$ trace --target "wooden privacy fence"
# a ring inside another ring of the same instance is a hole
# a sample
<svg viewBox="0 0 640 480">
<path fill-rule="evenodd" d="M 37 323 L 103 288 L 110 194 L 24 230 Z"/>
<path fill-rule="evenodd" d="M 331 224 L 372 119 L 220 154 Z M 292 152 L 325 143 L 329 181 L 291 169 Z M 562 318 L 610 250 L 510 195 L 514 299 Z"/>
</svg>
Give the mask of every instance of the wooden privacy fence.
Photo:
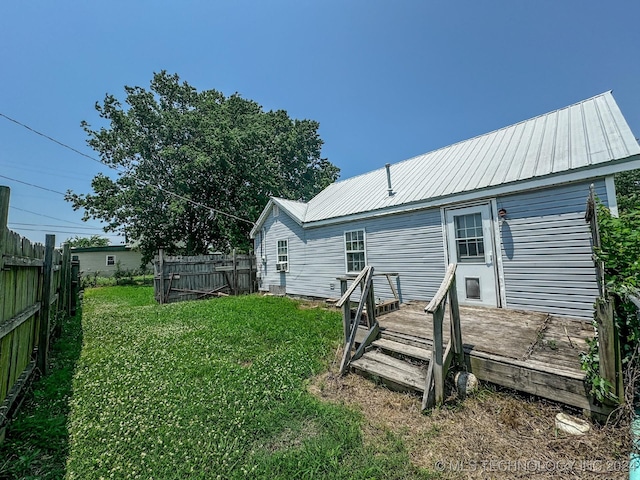
<svg viewBox="0 0 640 480">
<path fill-rule="evenodd" d="M 17 407 L 25 387 L 30 381 L 37 370 L 46 374 L 50 336 L 60 327 L 60 321 L 63 316 L 72 314 L 75 309 L 75 295 L 77 282 L 72 281 L 72 268 L 68 245 L 62 253 L 55 249 L 55 235 L 47 235 L 45 245 L 35 244 L 8 229 L 7 225 L 10 191 L 8 187 L 0 186 L 0 442 L 4 437 L 4 432 L 11 414 Z M 73 268 L 78 272 L 78 265 Z"/>
<path fill-rule="evenodd" d="M 154 291 L 156 300 L 161 304 L 181 301 L 207 298 L 213 296 L 234 295 L 257 292 L 256 277 L 256 259 L 254 255 L 221 254 L 190 256 L 166 256 L 161 248 L 158 254 L 154 259 Z"/>
</svg>

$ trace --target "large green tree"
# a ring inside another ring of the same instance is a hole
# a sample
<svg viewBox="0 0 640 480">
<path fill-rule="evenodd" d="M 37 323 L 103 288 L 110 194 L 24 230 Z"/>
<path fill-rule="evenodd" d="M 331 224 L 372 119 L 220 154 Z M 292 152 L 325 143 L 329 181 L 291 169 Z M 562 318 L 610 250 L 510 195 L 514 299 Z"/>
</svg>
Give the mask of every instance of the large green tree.
<svg viewBox="0 0 640 480">
<path fill-rule="evenodd" d="M 228 97 L 215 90 L 198 91 L 175 75 L 163 71 L 155 74 L 148 89 L 126 86 L 126 106 L 110 93 L 95 107 L 106 126 L 96 129 L 83 120 L 82 125 L 89 137 L 88 144 L 99 153 L 102 162 L 118 170 L 113 176 L 99 174 L 91 181 L 92 193 L 80 194 L 69 191 L 66 196 L 75 209 L 84 209 L 85 218 L 101 219 L 109 223 L 105 230 L 124 233 L 130 240 L 138 242 L 145 258 L 150 258 L 160 245 L 175 253 L 202 254 L 210 249 L 249 248 L 248 232 L 271 196 L 307 201 L 338 177 L 339 169 L 321 156 L 322 141 L 318 133 L 319 124 L 315 121 L 291 119 L 285 110 L 264 111 L 258 103 L 235 94 Z"/>
</svg>

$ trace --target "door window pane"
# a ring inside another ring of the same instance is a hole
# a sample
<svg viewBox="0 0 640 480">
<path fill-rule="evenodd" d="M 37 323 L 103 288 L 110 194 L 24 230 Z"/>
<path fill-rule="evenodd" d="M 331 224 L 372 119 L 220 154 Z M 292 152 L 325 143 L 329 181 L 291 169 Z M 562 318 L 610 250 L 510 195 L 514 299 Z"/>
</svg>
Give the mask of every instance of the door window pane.
<svg viewBox="0 0 640 480">
<path fill-rule="evenodd" d="M 474 213 L 472 214 L 454 216 L 454 220 L 456 236 L 457 260 L 460 263 L 484 263 L 484 244 L 482 226 L 482 217 L 481 213 Z"/>
</svg>

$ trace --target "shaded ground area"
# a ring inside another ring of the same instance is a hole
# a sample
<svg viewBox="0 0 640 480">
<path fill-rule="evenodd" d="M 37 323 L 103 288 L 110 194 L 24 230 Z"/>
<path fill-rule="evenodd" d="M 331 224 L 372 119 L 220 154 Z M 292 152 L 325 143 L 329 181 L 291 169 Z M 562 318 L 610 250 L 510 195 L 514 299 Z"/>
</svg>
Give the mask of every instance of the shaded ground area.
<svg viewBox="0 0 640 480">
<path fill-rule="evenodd" d="M 0 479 L 59 479 L 64 477 L 69 446 L 69 435 L 67 421 L 70 408 L 69 403 L 72 392 L 72 379 L 81 350 L 83 338 L 81 320 L 81 309 L 78 309 L 76 316 L 65 320 L 62 325 L 62 332 L 59 339 L 55 339 L 50 354 L 50 373 L 36 381 L 25 395 L 22 406 L 8 427 L 5 441 L 0 447 Z"/>
<path fill-rule="evenodd" d="M 534 478 L 627 479 L 629 440 L 626 428 L 610 426 L 603 427 L 595 425 L 587 435 L 580 437 L 570 436 L 555 429 L 554 416 L 564 409 L 559 405 L 485 386 L 473 397 L 463 401 L 454 399 L 446 407 L 437 409 L 426 415 L 420 413 L 420 399 L 415 395 L 396 393 L 354 374 L 341 377 L 333 371 L 316 376 L 308 388 L 311 393 L 328 402 L 346 405 L 361 411 L 366 420 L 363 429 L 366 442 L 374 445 L 390 434 L 397 436 L 403 443 L 414 465 L 441 472 L 441 478 L 497 479 Z"/>
</svg>

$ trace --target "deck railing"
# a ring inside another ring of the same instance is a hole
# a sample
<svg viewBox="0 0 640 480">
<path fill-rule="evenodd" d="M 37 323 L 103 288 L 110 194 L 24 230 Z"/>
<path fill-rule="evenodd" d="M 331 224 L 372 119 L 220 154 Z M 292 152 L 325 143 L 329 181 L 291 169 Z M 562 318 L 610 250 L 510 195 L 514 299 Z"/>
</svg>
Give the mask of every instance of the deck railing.
<svg viewBox="0 0 640 480">
<path fill-rule="evenodd" d="M 456 264 L 449 264 L 444 279 L 437 293 L 424 310 L 433 317 L 433 348 L 428 369 L 422 404 L 422 410 L 444 403 L 444 390 L 446 375 L 453 360 L 459 365 L 464 365 L 464 355 L 461 332 L 459 307 L 458 303 L 455 278 Z M 443 323 L 447 300 L 449 300 L 450 325 L 451 331 L 448 344 L 444 348 Z"/>
<path fill-rule="evenodd" d="M 378 322 L 375 317 L 375 299 L 373 285 L 373 276 L 374 268 L 371 266 L 366 266 L 354 280 L 350 287 L 345 290 L 342 296 L 336 304 L 337 307 L 342 308 L 343 318 L 344 337 L 345 339 L 343 356 L 340 366 L 340 374 L 344 374 L 347 370 L 351 361 L 360 357 L 364 352 L 364 348 L 370 343 L 370 339 L 375 338 L 379 330 Z M 368 329 L 368 333 L 365 340 L 360 345 L 358 349 L 352 355 L 352 350 L 354 346 L 358 327 L 361 322 L 366 307 L 365 323 Z M 360 298 L 354 315 L 352 317 L 351 300 L 351 296 L 356 290 L 360 286 Z"/>
</svg>

